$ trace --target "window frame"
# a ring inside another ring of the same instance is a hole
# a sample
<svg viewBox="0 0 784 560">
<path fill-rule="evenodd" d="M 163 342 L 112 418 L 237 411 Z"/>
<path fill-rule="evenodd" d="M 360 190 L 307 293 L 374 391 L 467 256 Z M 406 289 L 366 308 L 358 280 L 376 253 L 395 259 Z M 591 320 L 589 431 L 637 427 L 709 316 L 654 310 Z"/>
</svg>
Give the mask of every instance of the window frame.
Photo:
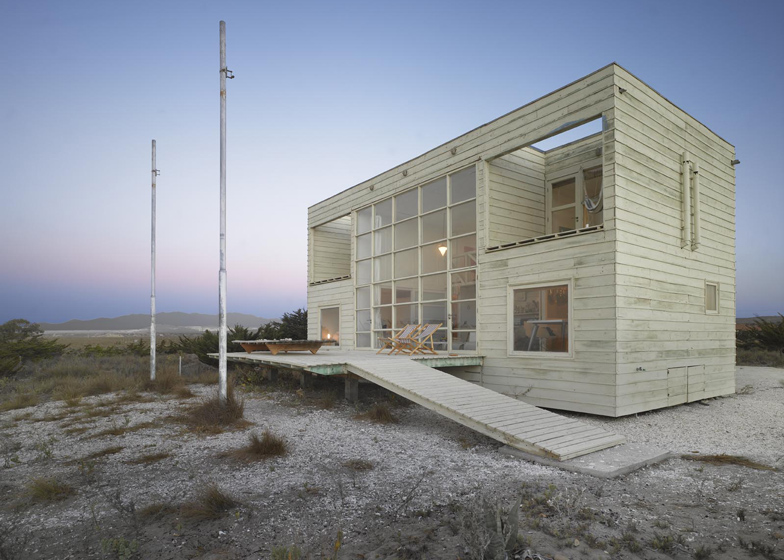
<svg viewBox="0 0 784 560">
<path fill-rule="evenodd" d="M 513 357 L 567 359 L 571 360 L 575 358 L 574 343 L 573 305 L 574 299 L 574 278 L 570 277 L 544 282 L 507 284 L 507 316 L 506 320 L 507 330 L 507 357 Z M 514 350 L 514 291 L 519 290 L 538 289 L 566 285 L 568 301 L 567 310 L 567 334 L 569 343 L 567 352 L 530 351 L 526 350 Z"/>
<path fill-rule="evenodd" d="M 704 293 L 705 313 L 712 315 L 718 315 L 720 312 L 720 283 L 716 281 L 710 281 L 706 280 L 705 283 Z M 716 304 L 715 309 L 709 309 L 708 304 L 708 294 L 709 286 L 715 287 L 715 302 Z"/>
<path fill-rule="evenodd" d="M 337 309 L 338 335 L 337 344 L 333 344 L 332 347 L 340 348 L 342 344 L 342 338 L 343 338 L 341 326 L 342 308 L 341 303 L 336 305 L 331 305 L 320 307 L 318 309 L 318 317 L 319 339 L 322 339 L 321 335 L 323 328 L 323 311 L 328 310 Z"/>
<path fill-rule="evenodd" d="M 580 223 L 583 217 L 585 207 L 583 203 L 585 197 L 584 172 L 597 168 L 602 169 L 602 190 L 605 182 L 603 162 L 601 158 L 596 158 L 577 166 L 573 166 L 560 171 L 552 177 L 548 177 L 546 181 L 545 198 L 545 235 L 571 232 L 579 230 L 585 227 L 592 227 L 603 225 L 605 220 L 603 215 L 601 224 L 593 224 L 586 226 Z M 553 208 L 552 199 L 552 191 L 553 185 L 569 179 L 574 179 L 575 187 L 575 199 L 573 203 L 563 205 Z M 574 207 L 574 228 L 563 232 L 554 232 L 552 215 L 554 211 L 567 209 Z"/>
</svg>

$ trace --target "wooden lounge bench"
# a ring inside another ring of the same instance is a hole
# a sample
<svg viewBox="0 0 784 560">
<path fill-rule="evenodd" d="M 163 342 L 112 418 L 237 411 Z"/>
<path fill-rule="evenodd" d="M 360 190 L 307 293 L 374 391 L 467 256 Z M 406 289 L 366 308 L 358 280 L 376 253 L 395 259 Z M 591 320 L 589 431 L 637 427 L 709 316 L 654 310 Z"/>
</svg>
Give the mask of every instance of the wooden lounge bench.
<svg viewBox="0 0 784 560">
<path fill-rule="evenodd" d="M 240 344 L 247 353 L 258 351 L 268 351 L 275 356 L 278 352 L 301 351 L 309 351 L 315 355 L 325 341 L 318 340 L 235 340 L 234 342 Z"/>
</svg>

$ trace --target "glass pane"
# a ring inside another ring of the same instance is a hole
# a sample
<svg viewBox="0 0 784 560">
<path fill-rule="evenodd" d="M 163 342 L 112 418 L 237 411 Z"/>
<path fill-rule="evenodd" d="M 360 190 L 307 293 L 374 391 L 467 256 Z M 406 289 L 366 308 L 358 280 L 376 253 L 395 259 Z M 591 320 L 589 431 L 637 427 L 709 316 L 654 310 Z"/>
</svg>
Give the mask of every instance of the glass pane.
<svg viewBox="0 0 784 560">
<path fill-rule="evenodd" d="M 447 333 L 446 329 L 439 329 L 434 333 L 433 338 L 433 348 L 438 351 L 443 351 L 447 349 Z"/>
<path fill-rule="evenodd" d="M 476 231 L 476 202 L 472 201 L 451 208 L 451 236 L 455 236 Z"/>
<path fill-rule="evenodd" d="M 422 213 L 426 213 L 433 210 L 446 206 L 447 198 L 446 177 L 443 177 L 425 185 L 421 188 L 422 196 Z"/>
<path fill-rule="evenodd" d="M 552 207 L 556 207 L 575 203 L 575 178 L 570 178 L 552 184 L 552 199 L 551 197 Z"/>
<path fill-rule="evenodd" d="M 393 307 L 389 306 L 374 308 L 374 329 L 388 329 L 392 328 L 392 308 Z"/>
<path fill-rule="evenodd" d="M 514 290 L 513 295 L 513 346 L 515 351 L 531 351 L 568 352 L 569 348 L 568 337 L 568 285 Z"/>
<path fill-rule="evenodd" d="M 422 225 L 422 241 L 425 243 L 446 238 L 446 210 L 443 210 L 426 215 L 421 217 Z"/>
<path fill-rule="evenodd" d="M 452 269 L 459 268 L 476 266 L 476 235 L 470 235 L 450 241 L 451 251 L 451 265 Z"/>
<path fill-rule="evenodd" d="M 371 283 L 371 262 L 368 258 L 368 260 L 358 261 L 356 265 L 357 285 L 362 285 Z"/>
<path fill-rule="evenodd" d="M 446 243 L 442 242 L 440 243 L 432 244 L 423 246 L 421 258 L 422 264 L 421 270 L 423 274 L 446 270 L 447 266 Z"/>
<path fill-rule="evenodd" d="M 452 329 L 459 330 L 476 329 L 476 301 L 465 301 L 467 302 L 451 303 L 452 317 Z"/>
<path fill-rule="evenodd" d="M 357 333 L 356 338 L 356 346 L 359 348 L 369 348 L 371 345 L 371 337 L 370 333 Z"/>
<path fill-rule="evenodd" d="M 358 331 L 371 331 L 371 314 L 370 310 L 364 310 L 362 311 L 356 311 L 357 320 L 356 329 Z"/>
<path fill-rule="evenodd" d="M 587 200 L 583 204 L 583 227 L 603 224 L 602 185 L 602 168 L 599 166 L 584 171 L 584 195 Z M 593 212 L 588 210 L 589 205 L 594 208 Z"/>
<path fill-rule="evenodd" d="M 395 306 L 395 328 L 400 329 L 409 324 L 419 324 L 418 317 L 418 306 L 414 304 L 412 305 L 401 305 Z"/>
<path fill-rule="evenodd" d="M 395 197 L 395 221 L 401 221 L 418 215 L 418 193 L 417 189 L 414 189 Z"/>
<path fill-rule="evenodd" d="M 395 278 L 401 278 L 418 275 L 418 248 L 395 253 Z"/>
<path fill-rule="evenodd" d="M 361 259 L 366 258 L 371 256 L 371 250 L 372 244 L 371 238 L 372 234 L 368 233 L 357 237 L 357 251 L 356 258 Z"/>
<path fill-rule="evenodd" d="M 401 303 L 414 302 L 418 301 L 418 284 L 419 280 L 416 278 L 397 281 L 395 283 L 395 303 Z"/>
<path fill-rule="evenodd" d="M 393 332 L 389 330 L 385 330 L 381 331 L 374 331 L 373 335 L 374 343 L 374 348 L 381 348 L 384 344 L 383 339 L 390 338 L 393 334 Z"/>
<path fill-rule="evenodd" d="M 374 285 L 374 306 L 384 305 L 388 305 L 392 303 L 392 284 L 388 282 L 386 283 Z"/>
<path fill-rule="evenodd" d="M 446 299 L 447 295 L 447 278 L 446 274 L 439 274 L 435 275 L 422 277 L 422 301 L 441 299 Z"/>
<path fill-rule="evenodd" d="M 387 255 L 382 257 L 373 258 L 374 268 L 374 282 L 389 280 L 392 278 L 392 255 Z"/>
<path fill-rule="evenodd" d="M 374 227 L 375 229 L 389 225 L 392 223 L 392 199 L 388 199 L 374 205 L 375 215 Z"/>
<path fill-rule="evenodd" d="M 560 210 L 552 211 L 552 233 L 558 233 L 566 231 L 570 231 L 576 229 L 575 223 L 575 214 L 573 206 Z"/>
<path fill-rule="evenodd" d="M 395 249 L 397 250 L 412 247 L 418 244 L 418 224 L 416 219 L 412 219 L 407 221 L 399 223 L 395 226 Z"/>
<path fill-rule="evenodd" d="M 453 204 L 476 197 L 476 171 L 474 165 L 472 167 L 465 169 L 454 174 L 450 175 L 450 204 Z"/>
<path fill-rule="evenodd" d="M 372 207 L 368 207 L 357 212 L 357 234 L 362 234 L 370 231 L 372 224 Z"/>
<path fill-rule="evenodd" d="M 322 309 L 321 312 L 320 337 L 323 340 L 331 340 L 339 343 L 340 336 L 339 327 L 339 308 L 337 307 Z"/>
<path fill-rule="evenodd" d="M 717 311 L 718 309 L 717 295 L 718 289 L 716 285 L 710 284 L 706 284 L 706 311 Z"/>
<path fill-rule="evenodd" d="M 452 350 L 476 350 L 476 332 L 472 331 L 468 332 L 455 332 L 452 336 Z"/>
<path fill-rule="evenodd" d="M 390 252 L 392 249 L 392 227 L 388 227 L 383 229 L 378 230 L 374 233 L 375 245 L 375 250 L 374 254 L 378 255 Z"/>
<path fill-rule="evenodd" d="M 451 276 L 451 296 L 452 300 L 457 300 L 476 299 L 476 270 L 464 271 L 466 272 L 453 273 Z"/>
<path fill-rule="evenodd" d="M 357 288 L 356 293 L 356 305 L 358 309 L 371 308 L 370 297 L 371 293 L 370 291 L 370 287 L 365 287 Z"/>
<path fill-rule="evenodd" d="M 440 302 L 436 303 L 422 304 L 422 320 L 423 324 L 439 324 L 446 325 L 447 321 L 447 306 L 446 302 Z"/>
</svg>

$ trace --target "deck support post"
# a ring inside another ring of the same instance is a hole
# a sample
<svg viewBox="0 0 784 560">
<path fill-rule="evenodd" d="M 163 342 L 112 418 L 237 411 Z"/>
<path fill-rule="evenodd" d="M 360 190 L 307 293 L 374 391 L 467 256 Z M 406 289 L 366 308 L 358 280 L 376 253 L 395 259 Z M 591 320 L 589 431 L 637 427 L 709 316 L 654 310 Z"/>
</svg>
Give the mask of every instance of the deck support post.
<svg viewBox="0 0 784 560">
<path fill-rule="evenodd" d="M 305 389 L 309 389 L 313 387 L 313 378 L 312 374 L 302 371 L 304 372 L 300 372 L 300 384 L 301 388 Z"/>
<path fill-rule="evenodd" d="M 359 381 L 357 377 L 351 374 L 347 374 L 345 378 L 345 397 L 348 402 L 354 403 L 358 401 L 358 395 Z"/>
<path fill-rule="evenodd" d="M 276 382 L 278 378 L 278 369 L 270 367 L 266 371 L 266 375 L 267 381 L 274 382 Z"/>
</svg>

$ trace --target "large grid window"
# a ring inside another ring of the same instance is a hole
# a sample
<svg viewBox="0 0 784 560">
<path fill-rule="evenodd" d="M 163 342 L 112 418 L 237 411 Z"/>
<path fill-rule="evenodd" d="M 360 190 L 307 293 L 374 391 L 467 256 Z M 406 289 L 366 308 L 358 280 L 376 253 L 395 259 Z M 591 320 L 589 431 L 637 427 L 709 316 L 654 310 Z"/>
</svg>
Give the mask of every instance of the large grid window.
<svg viewBox="0 0 784 560">
<path fill-rule="evenodd" d="M 476 350 L 476 169 L 472 166 L 384 200 L 358 211 L 356 222 L 356 344 L 358 348 L 379 347 L 378 339 L 390 336 L 408 324 L 441 323 L 434 336 L 436 350 Z"/>
</svg>

